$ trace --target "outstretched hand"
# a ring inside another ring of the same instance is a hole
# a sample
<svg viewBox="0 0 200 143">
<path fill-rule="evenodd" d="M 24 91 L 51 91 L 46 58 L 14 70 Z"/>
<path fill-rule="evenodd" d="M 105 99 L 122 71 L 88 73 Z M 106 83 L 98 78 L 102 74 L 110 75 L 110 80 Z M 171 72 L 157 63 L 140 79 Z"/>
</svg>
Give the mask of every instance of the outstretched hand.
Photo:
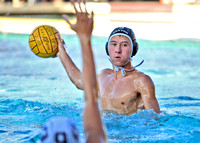
<svg viewBox="0 0 200 143">
<path fill-rule="evenodd" d="M 86 0 L 78 0 L 78 9 L 77 7 L 74 0 L 71 0 L 71 2 L 73 6 L 75 11 L 75 15 L 77 19 L 76 23 L 75 24 L 71 24 L 67 15 L 63 15 L 63 17 L 65 20 L 70 26 L 73 31 L 75 31 L 80 39 L 85 37 L 90 38 L 91 38 L 93 29 L 93 19 L 94 15 L 93 11 L 89 14 L 86 7 Z M 81 6 L 82 2 L 84 5 L 84 11 Z"/>
</svg>

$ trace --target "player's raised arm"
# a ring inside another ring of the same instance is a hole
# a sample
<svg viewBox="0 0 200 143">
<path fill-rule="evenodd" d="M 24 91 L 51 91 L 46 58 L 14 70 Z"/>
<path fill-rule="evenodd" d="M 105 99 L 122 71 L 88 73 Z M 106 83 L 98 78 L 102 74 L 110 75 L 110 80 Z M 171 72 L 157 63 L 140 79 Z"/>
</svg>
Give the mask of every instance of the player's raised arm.
<svg viewBox="0 0 200 143">
<path fill-rule="evenodd" d="M 79 0 L 78 3 L 78 9 L 75 5 L 75 4 L 74 0 L 71 1 L 74 7 L 77 20 L 76 24 L 71 24 L 68 19 L 65 15 L 63 16 L 70 26 L 72 30 L 74 30 L 77 34 L 80 40 L 82 52 L 83 68 L 83 79 L 85 95 L 85 104 L 83 121 L 84 123 L 84 128 L 86 140 L 86 142 L 91 143 L 97 143 L 104 142 L 106 141 L 106 137 L 103 126 L 103 122 L 102 122 L 100 113 L 98 105 L 98 94 L 97 83 L 95 66 L 93 54 L 92 49 L 91 40 L 93 28 L 93 11 L 90 15 L 87 11 L 86 6 L 86 1 L 82 0 L 84 1 Z M 85 8 L 83 9 L 82 10 L 81 3 L 83 3 Z"/>
<path fill-rule="evenodd" d="M 78 89 L 82 89 L 84 88 L 83 85 L 82 73 L 81 72 L 74 63 L 71 59 L 69 55 L 67 53 L 65 49 L 66 47 L 59 35 L 60 34 L 57 34 L 58 44 L 58 51 L 57 55 L 60 59 L 60 60 L 64 67 L 71 81 L 75 84 Z"/>
</svg>

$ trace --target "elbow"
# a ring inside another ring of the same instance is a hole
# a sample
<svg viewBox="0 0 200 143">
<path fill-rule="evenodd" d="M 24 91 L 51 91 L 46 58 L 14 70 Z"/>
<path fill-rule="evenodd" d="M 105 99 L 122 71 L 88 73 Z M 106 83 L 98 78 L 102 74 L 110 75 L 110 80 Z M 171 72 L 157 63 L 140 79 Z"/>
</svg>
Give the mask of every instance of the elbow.
<svg viewBox="0 0 200 143">
<path fill-rule="evenodd" d="M 159 104 L 155 109 L 154 107 L 154 112 L 158 113 L 159 114 L 160 113 L 160 109 Z"/>
<path fill-rule="evenodd" d="M 157 101 L 157 104 L 152 107 L 154 108 L 152 108 L 154 112 L 159 114 L 160 112 L 160 107 Z"/>
<path fill-rule="evenodd" d="M 76 87 L 77 88 L 81 90 L 84 90 L 83 82 L 79 81 L 78 82 L 74 82 L 74 83 Z"/>
</svg>

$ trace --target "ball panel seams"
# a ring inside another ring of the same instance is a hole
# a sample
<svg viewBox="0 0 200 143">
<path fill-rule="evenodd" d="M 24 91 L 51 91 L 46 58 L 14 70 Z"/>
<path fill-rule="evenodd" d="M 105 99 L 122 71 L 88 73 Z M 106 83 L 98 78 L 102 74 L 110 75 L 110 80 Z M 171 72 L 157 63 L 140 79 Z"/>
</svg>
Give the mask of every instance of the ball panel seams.
<svg viewBox="0 0 200 143">
<path fill-rule="evenodd" d="M 54 27 L 46 25 L 42 25 L 37 27 L 33 30 L 33 31 L 29 36 L 29 44 L 30 48 L 34 54 L 40 57 L 48 58 L 51 57 L 55 56 L 55 55 L 58 51 L 58 42 L 56 36 L 57 33 L 59 33 Z"/>
</svg>

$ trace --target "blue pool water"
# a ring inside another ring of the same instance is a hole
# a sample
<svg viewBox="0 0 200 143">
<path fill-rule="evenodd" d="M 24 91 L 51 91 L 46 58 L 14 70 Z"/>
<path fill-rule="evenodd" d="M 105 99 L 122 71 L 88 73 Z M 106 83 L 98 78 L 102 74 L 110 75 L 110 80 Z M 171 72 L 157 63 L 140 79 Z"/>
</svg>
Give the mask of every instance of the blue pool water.
<svg viewBox="0 0 200 143">
<path fill-rule="evenodd" d="M 156 86 L 156 93 L 162 112 L 161 114 L 157 114 L 150 110 L 144 110 L 130 116 L 118 115 L 111 113 L 102 113 L 102 117 L 107 129 L 108 143 L 157 142 L 188 142 L 195 143 L 200 142 L 200 75 L 200 42 L 191 40 L 163 41 L 149 41 L 140 39 L 138 42 L 140 46 L 139 52 L 133 60 L 133 65 L 137 64 L 144 59 L 145 61 L 138 69 L 151 76 Z M 58 58 L 50 58 L 46 59 L 35 56 L 28 47 L 28 35 L 0 34 L 0 142 L 4 142 L 8 143 L 15 142 L 36 142 L 39 138 L 40 130 L 44 122 L 54 116 L 65 115 L 74 120 L 78 128 L 81 138 L 84 139 L 82 124 L 82 110 L 84 106 L 84 96 L 83 92 L 77 89 L 70 81 Z M 93 43 L 97 72 L 104 68 L 111 67 L 104 50 L 104 45 L 107 39 L 103 37 L 93 37 Z M 77 37 L 73 35 L 62 35 L 68 47 L 67 51 L 80 69 L 81 68 L 80 47 Z"/>
</svg>

